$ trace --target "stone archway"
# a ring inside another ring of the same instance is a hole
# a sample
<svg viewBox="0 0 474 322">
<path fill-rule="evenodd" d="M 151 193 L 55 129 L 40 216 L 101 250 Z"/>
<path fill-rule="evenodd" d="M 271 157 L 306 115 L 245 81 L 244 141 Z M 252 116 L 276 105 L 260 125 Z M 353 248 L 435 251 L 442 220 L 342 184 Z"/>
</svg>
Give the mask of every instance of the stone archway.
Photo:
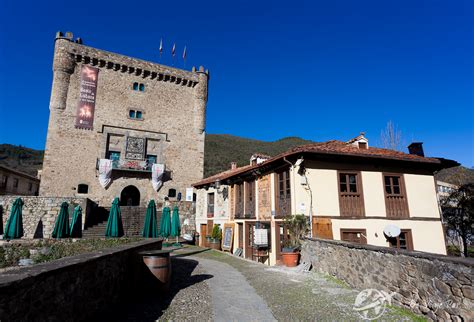
<svg viewBox="0 0 474 322">
<path fill-rule="evenodd" d="M 134 185 L 129 185 L 122 190 L 120 198 L 120 205 L 123 206 L 139 206 L 140 204 L 140 193 L 137 187 L 133 186 Z"/>
</svg>

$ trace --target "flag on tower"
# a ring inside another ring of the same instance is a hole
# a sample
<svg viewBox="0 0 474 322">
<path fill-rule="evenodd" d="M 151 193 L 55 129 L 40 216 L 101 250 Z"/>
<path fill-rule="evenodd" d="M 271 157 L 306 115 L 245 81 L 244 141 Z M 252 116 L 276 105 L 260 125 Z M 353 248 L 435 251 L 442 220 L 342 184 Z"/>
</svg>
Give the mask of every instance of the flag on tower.
<svg viewBox="0 0 474 322">
<path fill-rule="evenodd" d="M 183 57 L 183 60 L 186 60 L 186 47 L 185 45 L 184 49 L 182 57 Z"/>
<path fill-rule="evenodd" d="M 160 40 L 160 45 L 159 49 L 160 55 L 161 57 L 163 50 L 163 46 L 162 37 Z"/>
<path fill-rule="evenodd" d="M 173 58 L 175 56 L 175 52 L 176 46 L 174 42 L 172 49 L 172 54 Z"/>
</svg>

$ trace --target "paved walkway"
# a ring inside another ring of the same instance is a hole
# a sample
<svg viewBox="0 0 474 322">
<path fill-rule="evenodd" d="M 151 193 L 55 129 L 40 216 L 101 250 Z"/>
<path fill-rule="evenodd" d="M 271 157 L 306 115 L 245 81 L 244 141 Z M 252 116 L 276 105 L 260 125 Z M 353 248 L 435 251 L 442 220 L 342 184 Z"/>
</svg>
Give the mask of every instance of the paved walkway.
<svg viewBox="0 0 474 322">
<path fill-rule="evenodd" d="M 317 273 L 301 273 L 296 270 L 282 267 L 271 267 L 245 260 L 220 252 L 204 250 L 195 246 L 173 251 L 172 258 L 173 270 L 170 293 L 154 292 L 144 297 L 137 293 L 129 301 L 119 308 L 114 308 L 113 321 L 219 321 L 317 321 L 362 321 L 363 319 L 354 308 L 354 302 L 359 291 L 349 288 L 340 281 Z M 386 307 L 377 321 L 404 321 L 419 320 L 419 318 L 400 309 Z"/>
<path fill-rule="evenodd" d="M 228 264 L 213 260 L 208 259 L 198 258 L 199 264 L 207 274 L 214 275 L 207 282 L 211 290 L 213 309 L 213 317 L 215 322 L 226 321 L 275 321 L 271 311 L 263 299 L 256 293 L 254 288 L 249 284 L 244 276 L 234 268 Z"/>
</svg>

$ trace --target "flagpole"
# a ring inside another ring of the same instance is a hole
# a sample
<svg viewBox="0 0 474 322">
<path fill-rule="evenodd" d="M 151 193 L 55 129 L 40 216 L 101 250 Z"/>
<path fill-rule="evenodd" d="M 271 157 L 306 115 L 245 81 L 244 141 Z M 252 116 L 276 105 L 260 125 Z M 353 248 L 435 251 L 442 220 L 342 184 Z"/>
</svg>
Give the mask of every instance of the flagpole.
<svg viewBox="0 0 474 322">
<path fill-rule="evenodd" d="M 162 58 L 163 46 L 162 37 L 160 40 L 160 46 L 159 50 L 160 54 L 159 62 L 161 63 Z"/>
</svg>

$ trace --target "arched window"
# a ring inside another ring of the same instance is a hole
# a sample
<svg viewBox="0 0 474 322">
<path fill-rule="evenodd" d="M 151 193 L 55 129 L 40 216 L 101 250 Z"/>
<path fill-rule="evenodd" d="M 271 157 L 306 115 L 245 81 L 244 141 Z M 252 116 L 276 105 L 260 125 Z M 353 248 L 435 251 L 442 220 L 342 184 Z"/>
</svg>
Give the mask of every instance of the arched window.
<svg viewBox="0 0 474 322">
<path fill-rule="evenodd" d="M 140 83 L 139 86 L 139 91 L 140 91 L 144 92 L 145 86 L 144 84 Z"/>
<path fill-rule="evenodd" d="M 139 89 L 139 85 L 136 81 L 134 84 L 133 82 L 133 90 L 137 91 Z"/>
<path fill-rule="evenodd" d="M 87 194 L 88 192 L 88 185 L 86 184 L 79 184 L 77 190 L 78 193 L 81 194 Z"/>
</svg>

